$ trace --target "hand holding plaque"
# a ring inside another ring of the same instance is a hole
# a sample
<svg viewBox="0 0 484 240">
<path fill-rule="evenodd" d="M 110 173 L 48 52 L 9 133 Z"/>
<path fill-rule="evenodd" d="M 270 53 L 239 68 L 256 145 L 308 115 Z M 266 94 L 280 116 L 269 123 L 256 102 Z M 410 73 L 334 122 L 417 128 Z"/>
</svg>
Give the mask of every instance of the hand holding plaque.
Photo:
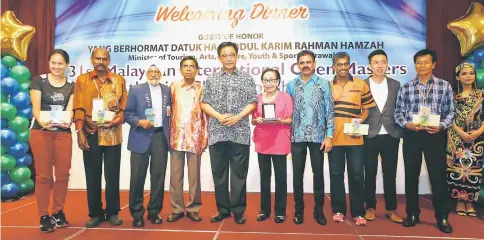
<svg viewBox="0 0 484 240">
<path fill-rule="evenodd" d="M 262 105 L 262 117 L 265 122 L 268 122 L 277 121 L 275 108 L 275 104 L 273 103 L 265 103 L 263 104 Z"/>
</svg>

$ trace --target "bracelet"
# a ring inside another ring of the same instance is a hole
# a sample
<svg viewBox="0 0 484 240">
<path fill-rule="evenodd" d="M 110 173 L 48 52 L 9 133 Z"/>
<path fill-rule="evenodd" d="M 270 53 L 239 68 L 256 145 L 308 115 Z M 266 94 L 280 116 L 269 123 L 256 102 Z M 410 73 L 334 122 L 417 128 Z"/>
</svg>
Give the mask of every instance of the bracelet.
<svg viewBox="0 0 484 240">
<path fill-rule="evenodd" d="M 77 133 L 82 130 L 82 128 L 80 129 L 75 130 L 76 134 Z"/>
</svg>

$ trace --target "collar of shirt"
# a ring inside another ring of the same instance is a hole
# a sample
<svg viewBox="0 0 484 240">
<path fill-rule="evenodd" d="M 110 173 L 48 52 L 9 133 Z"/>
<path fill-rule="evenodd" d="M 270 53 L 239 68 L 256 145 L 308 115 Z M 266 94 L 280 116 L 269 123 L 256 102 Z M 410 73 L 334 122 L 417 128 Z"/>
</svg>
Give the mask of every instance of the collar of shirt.
<svg viewBox="0 0 484 240">
<path fill-rule="evenodd" d="M 425 86 L 431 84 L 431 83 L 435 82 L 434 75 L 431 75 L 430 79 L 427 81 L 426 85 L 425 85 L 419 80 L 418 75 L 413 79 L 413 85 L 415 85 L 419 84 Z"/>
<path fill-rule="evenodd" d="M 159 84 L 155 86 L 153 86 L 153 85 L 148 83 L 148 84 L 151 90 L 152 89 L 159 89 L 160 88 L 160 84 Z"/>
<path fill-rule="evenodd" d="M 191 84 L 187 84 L 187 83 L 185 79 L 183 79 L 182 82 L 181 88 L 185 88 L 189 89 L 191 88 L 195 88 L 194 84 L 195 85 L 197 81 L 194 80 Z"/>
<path fill-rule="evenodd" d="M 239 75 L 239 71 L 237 68 L 232 72 L 231 76 L 232 74 Z M 222 69 L 221 74 L 222 75 L 229 75 L 227 72 Z"/>
<path fill-rule="evenodd" d="M 353 81 L 354 80 L 352 75 L 351 74 L 347 74 L 349 75 L 348 80 Z M 337 78 L 336 74 L 333 79 L 333 84 L 336 84 L 337 82 L 336 76 Z"/>
<path fill-rule="evenodd" d="M 314 73 L 308 81 L 309 83 L 310 81 L 317 82 L 319 78 L 319 77 Z M 296 83 L 302 83 L 301 75 L 300 73 L 296 79 Z"/>
<path fill-rule="evenodd" d="M 96 76 L 97 78 L 97 74 L 95 70 L 91 70 L 93 71 L 90 71 L 89 75 L 90 79 L 94 80 L 95 78 Z M 106 80 L 112 81 L 112 75 L 110 71 L 107 71 L 107 76 Z"/>
<path fill-rule="evenodd" d="M 387 84 L 387 79 L 385 75 L 385 77 L 381 83 L 378 83 L 374 82 L 372 78 L 374 76 L 370 76 L 368 79 L 370 83 L 370 84 L 374 84 L 378 86 L 380 86 L 382 84 Z"/>
</svg>

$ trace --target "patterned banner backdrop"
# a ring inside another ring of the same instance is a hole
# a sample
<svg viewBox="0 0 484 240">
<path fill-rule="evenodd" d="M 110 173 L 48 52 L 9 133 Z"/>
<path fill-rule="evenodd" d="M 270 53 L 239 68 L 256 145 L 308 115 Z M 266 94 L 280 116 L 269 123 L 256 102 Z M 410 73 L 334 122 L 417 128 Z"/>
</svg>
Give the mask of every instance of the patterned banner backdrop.
<svg viewBox="0 0 484 240">
<path fill-rule="evenodd" d="M 351 57 L 351 74 L 363 78 L 371 74 L 366 56 L 373 50 L 384 49 L 389 57 L 388 76 L 405 83 L 416 75 L 413 62 L 413 53 L 425 47 L 425 0 L 373 0 L 351 1 L 329 0 L 323 1 L 309 0 L 261 1 L 257 2 L 247 1 L 223 0 L 190 1 L 186 0 L 170 1 L 148 1 L 110 0 L 99 1 L 65 0 L 56 2 L 56 24 L 55 47 L 65 49 L 71 55 L 71 64 L 69 68 L 69 77 L 73 81 L 81 74 L 91 71 L 90 54 L 97 47 L 106 47 L 111 53 L 111 71 L 124 76 L 129 87 L 146 81 L 146 69 L 152 64 L 158 65 L 163 71 L 163 82 L 168 84 L 181 78 L 179 60 L 187 55 L 196 56 L 200 65 L 198 80 L 203 82 L 208 75 L 220 70 L 221 65 L 217 59 L 216 47 L 223 41 L 232 41 L 240 45 L 238 68 L 254 76 L 259 91 L 261 91 L 260 74 L 267 67 L 277 68 L 281 72 L 283 85 L 297 76 L 296 53 L 307 48 L 315 52 L 317 62 L 316 73 L 329 80 L 335 76 L 331 66 L 333 53 L 347 51 Z M 77 171 L 76 167 L 83 168 L 81 153 L 75 144 L 73 164 L 71 188 L 85 188 L 83 171 Z M 252 151 L 248 180 L 248 191 L 259 191 L 259 173 L 256 153 Z M 203 154 L 202 173 L 202 190 L 213 191 L 208 152 Z M 129 152 L 123 148 L 121 188 L 129 189 Z M 312 186 L 311 170 L 308 163 L 305 179 L 305 189 L 311 192 Z M 288 181 L 292 183 L 292 166 L 288 163 Z M 403 166 L 400 162 L 398 178 L 403 180 Z M 124 137 L 127 141 L 128 126 L 125 126 Z M 400 193 L 404 191 L 404 185 L 397 188 Z M 330 181 L 325 181 L 328 189 Z M 288 190 L 292 191 L 291 183 Z"/>
</svg>

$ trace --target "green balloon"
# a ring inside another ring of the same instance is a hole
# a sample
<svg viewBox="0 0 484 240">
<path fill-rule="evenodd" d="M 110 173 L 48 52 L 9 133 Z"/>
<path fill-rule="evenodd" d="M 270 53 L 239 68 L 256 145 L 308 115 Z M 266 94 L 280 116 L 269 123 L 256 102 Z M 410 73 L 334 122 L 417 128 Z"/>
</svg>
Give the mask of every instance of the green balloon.
<svg viewBox="0 0 484 240">
<path fill-rule="evenodd" d="M 12 181 L 19 184 L 26 181 L 27 180 L 31 177 L 31 170 L 28 168 L 23 166 L 21 167 L 16 167 L 10 171 L 9 172 L 9 176 Z"/>
<path fill-rule="evenodd" d="M 11 170 L 15 167 L 16 163 L 16 159 L 11 156 L 7 154 L 2 154 L 1 159 L 1 171 L 9 171 Z M 3 150 L 3 145 L 2 148 Z"/>
<path fill-rule="evenodd" d="M 479 69 L 476 71 L 476 75 L 477 87 L 480 88 L 484 88 L 484 69 Z"/>
<path fill-rule="evenodd" d="M 9 55 L 5 55 L 2 59 L 2 64 L 9 68 L 11 68 L 15 66 L 16 66 L 17 61 L 15 57 Z"/>
<path fill-rule="evenodd" d="M 23 82 L 29 79 L 30 77 L 30 72 L 28 68 L 26 66 L 22 65 L 17 65 L 13 67 L 12 67 L 9 72 L 10 77 L 14 78 L 15 79 L 20 82 Z"/>
<path fill-rule="evenodd" d="M 16 107 L 9 103 L 5 102 L 6 103 L 1 103 L 1 117 L 2 119 L 6 119 L 10 120 L 14 119 L 17 113 L 17 111 Z"/>
<path fill-rule="evenodd" d="M 30 129 L 28 129 L 25 131 L 17 134 L 17 139 L 18 141 L 22 141 L 28 143 L 30 138 Z"/>
<path fill-rule="evenodd" d="M 29 126 L 29 122 L 26 118 L 21 116 L 18 116 L 8 122 L 8 124 L 9 128 L 13 130 L 16 134 L 21 133 L 27 130 Z"/>
<path fill-rule="evenodd" d="M 3 145 L 1 145 L 0 149 L 1 151 L 2 156 L 3 154 L 8 152 L 9 149 L 7 149 L 9 148 Z"/>
<path fill-rule="evenodd" d="M 484 61 L 483 59 L 480 63 L 479 69 L 484 69 Z"/>
<path fill-rule="evenodd" d="M 8 95 L 6 95 L 2 93 L 1 95 L 0 93 L 0 99 L 1 101 L 0 100 L 1 103 L 5 103 L 9 102 Z"/>
<path fill-rule="evenodd" d="M 19 184 L 19 187 L 20 193 L 24 194 L 27 193 L 31 192 L 34 187 L 34 183 L 32 179 L 29 179 Z"/>
<path fill-rule="evenodd" d="M 20 90 L 22 92 L 27 92 L 27 94 L 30 90 L 30 82 L 23 82 L 25 83 L 20 83 L 19 91 Z"/>
</svg>

